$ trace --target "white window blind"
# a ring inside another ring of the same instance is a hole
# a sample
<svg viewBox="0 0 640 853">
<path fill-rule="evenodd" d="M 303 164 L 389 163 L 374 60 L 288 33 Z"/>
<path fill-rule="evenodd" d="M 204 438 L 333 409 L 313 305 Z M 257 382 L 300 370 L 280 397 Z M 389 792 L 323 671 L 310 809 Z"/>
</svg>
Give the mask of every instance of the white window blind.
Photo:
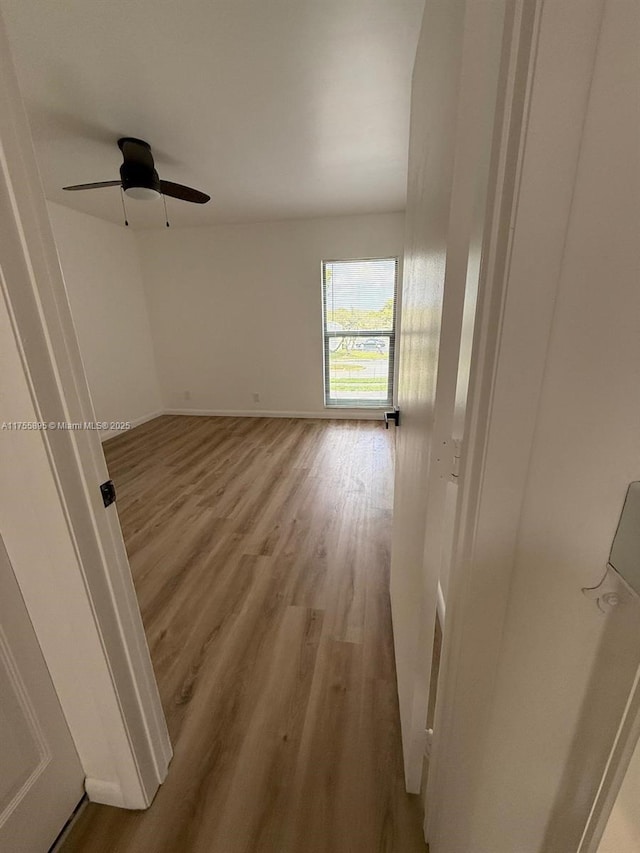
<svg viewBox="0 0 640 853">
<path fill-rule="evenodd" d="M 325 405 L 340 407 L 379 407 L 391 405 L 393 398 L 397 272 L 397 257 L 380 259 L 324 261 L 322 266 L 323 288 L 323 328 L 324 352 Z"/>
</svg>

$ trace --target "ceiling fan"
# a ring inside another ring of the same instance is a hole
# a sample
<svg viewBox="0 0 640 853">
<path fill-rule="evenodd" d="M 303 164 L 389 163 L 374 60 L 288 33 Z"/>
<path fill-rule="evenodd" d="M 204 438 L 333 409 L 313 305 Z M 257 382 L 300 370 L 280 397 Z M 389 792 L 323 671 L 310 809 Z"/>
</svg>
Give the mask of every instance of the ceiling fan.
<svg viewBox="0 0 640 853">
<path fill-rule="evenodd" d="M 129 197 L 142 200 L 158 198 L 163 195 L 198 204 L 204 204 L 210 200 L 210 196 L 195 189 L 176 183 L 160 179 L 155 167 L 150 145 L 142 140 L 130 137 L 123 137 L 117 141 L 123 157 L 123 163 L 120 167 L 120 180 L 98 182 L 68 186 L 62 189 L 72 191 L 83 190 L 114 186 L 120 186 Z"/>
</svg>

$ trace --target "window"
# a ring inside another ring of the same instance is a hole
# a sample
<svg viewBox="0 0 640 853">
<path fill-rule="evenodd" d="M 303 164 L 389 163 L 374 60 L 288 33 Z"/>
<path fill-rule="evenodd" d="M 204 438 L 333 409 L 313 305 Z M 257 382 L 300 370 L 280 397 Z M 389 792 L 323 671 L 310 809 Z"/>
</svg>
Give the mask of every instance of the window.
<svg viewBox="0 0 640 853">
<path fill-rule="evenodd" d="M 397 257 L 365 260 L 324 261 L 322 266 L 323 286 L 323 329 L 324 351 L 325 405 L 333 407 L 379 407 L 392 405 L 394 369 Z"/>
</svg>

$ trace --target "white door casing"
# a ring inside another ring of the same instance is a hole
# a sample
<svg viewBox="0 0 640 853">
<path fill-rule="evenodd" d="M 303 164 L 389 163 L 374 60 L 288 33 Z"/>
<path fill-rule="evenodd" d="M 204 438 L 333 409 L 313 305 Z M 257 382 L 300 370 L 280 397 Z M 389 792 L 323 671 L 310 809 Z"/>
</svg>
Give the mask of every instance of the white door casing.
<svg viewBox="0 0 640 853">
<path fill-rule="evenodd" d="M 428 799 L 431 817 L 428 838 L 433 853 L 576 850 L 613 733 L 612 717 L 622 712 L 638 641 L 623 641 L 623 610 L 611 619 L 591 610 L 580 589 L 600 581 L 628 482 L 638 477 L 637 314 L 637 131 L 637 3 L 633 0 L 584 0 L 574 3 L 518 3 L 523 46 L 515 83 L 522 96 L 505 144 L 504 178 L 498 182 L 496 240 L 480 299 L 470 392 L 463 490 L 453 565 Z"/>
<path fill-rule="evenodd" d="M 104 508 L 99 487 L 108 475 L 98 433 L 92 430 L 55 430 L 44 432 L 5 432 L 0 447 L 4 485 L 0 497 L 0 521 L 11 562 L 83 767 L 89 799 L 128 808 L 147 808 L 167 772 L 171 750 L 115 507 Z M 86 423 L 95 420 L 24 110 L 3 25 L 0 16 L 0 273 L 3 370 L 1 374 L 4 420 Z"/>
<path fill-rule="evenodd" d="M 31 853 L 48 850 L 84 793 L 84 774 L 39 646 L 3 543 L 0 538 L 0 849 L 17 853 Z"/>
</svg>

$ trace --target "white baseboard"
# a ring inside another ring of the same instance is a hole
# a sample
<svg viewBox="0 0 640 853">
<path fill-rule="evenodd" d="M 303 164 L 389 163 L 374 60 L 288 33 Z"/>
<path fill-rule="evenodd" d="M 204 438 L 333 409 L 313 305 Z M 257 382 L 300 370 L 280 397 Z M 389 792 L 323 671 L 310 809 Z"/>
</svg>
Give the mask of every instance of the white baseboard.
<svg viewBox="0 0 640 853">
<path fill-rule="evenodd" d="M 165 414 L 165 410 L 161 409 L 129 421 L 132 429 L 163 414 Z M 101 431 L 100 435 L 101 443 L 111 438 L 122 434 L 123 430 L 111 429 L 113 430 L 107 430 Z"/>
<path fill-rule="evenodd" d="M 440 582 L 438 582 L 437 591 L 437 598 L 436 602 L 437 612 L 440 624 L 441 629 L 444 630 L 445 623 L 446 609 L 446 604 L 443 592 L 441 587 Z"/>
<path fill-rule="evenodd" d="M 132 429 L 162 415 L 177 415 L 215 417 L 252 417 L 275 418 L 326 419 L 372 420 L 383 420 L 384 409 L 354 409 L 328 408 L 317 412 L 303 411 L 234 410 L 185 409 L 176 408 L 168 408 L 152 412 L 130 421 Z M 100 437 L 102 442 L 121 434 L 122 430 L 113 429 L 101 432 Z"/>
<path fill-rule="evenodd" d="M 164 410 L 163 414 L 178 415 L 201 416 L 236 417 L 290 418 L 313 419 L 339 419 L 362 420 L 383 420 L 384 409 L 353 409 L 329 408 L 314 412 L 306 411 L 278 411 L 256 410 L 216 410 L 171 408 Z"/>
</svg>

